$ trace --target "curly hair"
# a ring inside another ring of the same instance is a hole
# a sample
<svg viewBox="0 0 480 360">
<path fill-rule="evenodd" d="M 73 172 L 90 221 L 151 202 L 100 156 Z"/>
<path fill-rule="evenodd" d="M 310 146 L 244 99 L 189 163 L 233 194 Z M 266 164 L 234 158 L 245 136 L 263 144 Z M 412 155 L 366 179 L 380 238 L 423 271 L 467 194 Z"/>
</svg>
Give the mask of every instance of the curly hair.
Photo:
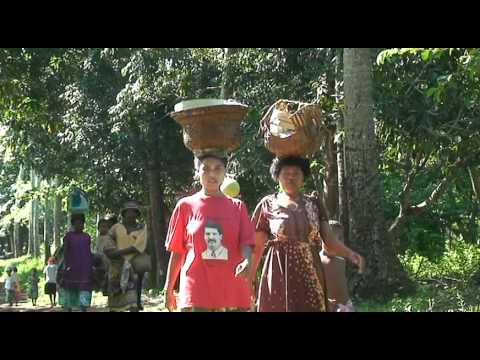
<svg viewBox="0 0 480 360">
<path fill-rule="evenodd" d="M 270 167 L 270 174 L 273 180 L 277 182 L 282 167 L 287 166 L 297 166 L 302 171 L 304 178 L 309 177 L 311 173 L 310 168 L 310 163 L 308 159 L 298 157 L 290 156 L 291 157 L 277 158 L 279 157 L 274 158 Z"/>
</svg>

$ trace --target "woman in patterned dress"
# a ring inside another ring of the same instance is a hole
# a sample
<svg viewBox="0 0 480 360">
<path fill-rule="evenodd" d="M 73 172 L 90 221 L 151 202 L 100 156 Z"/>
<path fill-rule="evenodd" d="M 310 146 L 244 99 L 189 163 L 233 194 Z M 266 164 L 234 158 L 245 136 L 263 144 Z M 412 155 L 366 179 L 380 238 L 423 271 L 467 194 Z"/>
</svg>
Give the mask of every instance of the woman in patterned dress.
<svg viewBox="0 0 480 360">
<path fill-rule="evenodd" d="M 271 311 L 280 312 L 322 312 L 328 309 L 325 281 L 319 253 L 323 245 L 329 254 L 343 257 L 358 266 L 361 273 L 364 268 L 364 258 L 337 240 L 330 229 L 327 213 L 321 201 L 316 197 L 302 194 L 301 189 L 305 180 L 310 174 L 309 161 L 298 157 L 274 158 L 270 171 L 274 180 L 279 182 L 283 191 L 264 197 L 257 206 L 252 217 L 256 230 L 256 243 L 249 280 L 254 282 L 259 263 L 265 249 L 267 251 L 260 281 L 258 295 L 258 311 L 265 312 Z"/>
</svg>

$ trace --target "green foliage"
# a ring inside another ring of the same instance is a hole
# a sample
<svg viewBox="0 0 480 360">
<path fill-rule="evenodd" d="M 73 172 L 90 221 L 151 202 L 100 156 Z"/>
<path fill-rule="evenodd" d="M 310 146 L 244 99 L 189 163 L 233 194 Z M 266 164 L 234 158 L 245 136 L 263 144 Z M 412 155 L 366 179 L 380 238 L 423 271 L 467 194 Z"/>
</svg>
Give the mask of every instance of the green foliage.
<svg viewBox="0 0 480 360">
<path fill-rule="evenodd" d="M 478 312 L 480 305 L 480 294 L 478 288 L 480 265 L 480 246 L 468 243 L 457 238 L 453 238 L 447 242 L 444 252 L 433 261 L 410 249 L 399 257 L 403 265 L 411 277 L 415 279 L 418 285 L 414 294 L 406 296 L 395 295 L 383 302 L 361 301 L 357 304 L 359 311 L 371 311 L 390 312 L 447 311 Z"/>
<path fill-rule="evenodd" d="M 418 279 L 429 279 L 437 277 L 453 277 L 462 281 L 468 282 L 480 265 L 480 248 L 478 245 L 470 244 L 458 239 L 451 239 L 446 243 L 445 250 L 442 255 L 433 261 L 411 250 L 407 250 L 400 258 L 405 267 Z"/>
<path fill-rule="evenodd" d="M 25 289 L 29 289 L 29 280 L 31 275 L 32 269 L 36 268 L 40 278 L 42 281 L 43 275 L 44 264 L 42 258 L 32 258 L 28 256 L 23 256 L 15 259 L 4 260 L 0 260 L 0 274 L 4 275 L 7 268 L 15 266 L 18 270 L 17 274 L 20 284 L 22 291 L 25 291 Z M 40 282 L 39 287 L 40 289 Z"/>
</svg>

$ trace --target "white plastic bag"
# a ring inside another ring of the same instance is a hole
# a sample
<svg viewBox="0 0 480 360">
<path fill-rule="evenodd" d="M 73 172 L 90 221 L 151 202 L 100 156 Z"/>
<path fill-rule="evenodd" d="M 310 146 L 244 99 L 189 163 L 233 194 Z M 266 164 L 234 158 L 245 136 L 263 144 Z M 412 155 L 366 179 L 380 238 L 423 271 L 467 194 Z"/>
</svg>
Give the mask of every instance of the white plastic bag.
<svg viewBox="0 0 480 360">
<path fill-rule="evenodd" d="M 120 282 L 120 287 L 122 291 L 122 293 L 125 293 L 127 289 L 130 275 L 131 265 L 129 261 L 125 260 L 122 267 Z"/>
<path fill-rule="evenodd" d="M 274 109 L 271 116 L 270 121 L 270 131 L 273 135 L 281 138 L 285 138 L 291 136 L 295 131 L 295 126 L 289 117 L 289 113 L 287 112 Z"/>
</svg>

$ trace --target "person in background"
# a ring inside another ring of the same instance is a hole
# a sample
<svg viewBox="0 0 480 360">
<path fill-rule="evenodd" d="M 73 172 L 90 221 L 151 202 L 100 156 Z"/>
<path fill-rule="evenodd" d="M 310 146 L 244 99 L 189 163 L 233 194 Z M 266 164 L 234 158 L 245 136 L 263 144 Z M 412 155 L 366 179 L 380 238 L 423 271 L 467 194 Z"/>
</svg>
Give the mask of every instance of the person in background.
<svg viewBox="0 0 480 360">
<path fill-rule="evenodd" d="M 8 302 L 10 307 L 14 305 L 13 304 L 15 300 L 16 293 L 15 292 L 16 287 L 15 280 L 13 276 L 13 272 L 11 268 L 7 268 L 6 272 L 7 274 L 4 285 L 5 290 L 6 302 Z"/>
<path fill-rule="evenodd" d="M 38 284 L 40 280 L 39 277 L 38 272 L 36 268 L 33 268 L 31 272 L 30 281 L 30 297 L 32 301 L 32 306 L 36 306 L 36 304 L 38 297 Z"/>
<path fill-rule="evenodd" d="M 354 308 L 348 293 L 345 259 L 337 256 L 332 256 L 323 248 L 320 254 L 323 267 L 325 273 L 327 292 L 330 310 L 332 312 L 353 312 Z M 338 221 L 330 220 L 329 223 L 334 234 L 338 241 L 344 243 L 343 227 Z"/>
<path fill-rule="evenodd" d="M 137 255 L 145 252 L 147 244 L 147 235 L 146 226 L 138 221 L 141 215 L 140 206 L 137 201 L 128 201 L 124 205 L 121 211 L 122 221 L 114 225 L 110 230 L 109 235 L 104 248 L 104 253 L 110 260 L 109 282 L 108 295 L 108 304 L 110 311 L 136 311 L 143 310 L 143 306 L 141 302 L 141 296 L 144 273 L 136 273 L 131 265 L 130 261 Z"/>
<path fill-rule="evenodd" d="M 64 247 L 64 263 L 65 269 L 61 289 L 64 293 L 63 300 L 66 311 L 70 312 L 74 308 L 78 308 L 85 313 L 91 304 L 92 292 L 92 279 L 93 257 L 91 251 L 91 239 L 90 235 L 84 232 L 85 220 L 85 215 L 81 213 L 76 213 L 71 215 L 71 220 L 72 230 L 67 233 L 63 239 Z"/>
<path fill-rule="evenodd" d="M 96 242 L 96 264 L 94 264 L 95 272 L 95 282 L 97 283 L 97 287 L 102 290 L 103 295 L 106 296 L 108 295 L 108 274 L 109 270 L 110 262 L 109 258 L 104 253 L 105 246 L 108 242 L 110 238 L 109 231 L 111 227 L 111 222 L 107 219 L 101 219 L 98 223 L 98 229 L 99 235 Z"/>
<path fill-rule="evenodd" d="M 56 259 L 53 257 L 48 258 L 48 265 L 45 267 L 43 272 L 45 276 L 46 281 L 44 291 L 49 297 L 50 303 L 53 308 L 56 304 L 57 280 L 56 282 L 58 268 L 56 263 Z"/>
</svg>

